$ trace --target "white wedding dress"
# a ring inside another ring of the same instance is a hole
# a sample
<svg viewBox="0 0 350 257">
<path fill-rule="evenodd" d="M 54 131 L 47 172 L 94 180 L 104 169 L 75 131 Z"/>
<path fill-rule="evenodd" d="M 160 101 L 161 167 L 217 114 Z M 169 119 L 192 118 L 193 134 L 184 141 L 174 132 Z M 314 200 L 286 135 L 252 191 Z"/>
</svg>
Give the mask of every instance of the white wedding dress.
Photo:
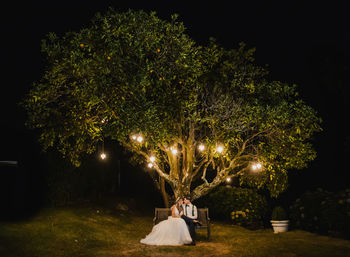
<svg viewBox="0 0 350 257">
<path fill-rule="evenodd" d="M 185 222 L 182 218 L 176 218 L 169 216 L 167 220 L 164 220 L 154 226 L 150 234 L 148 234 L 145 238 L 140 241 L 141 243 L 149 245 L 180 245 L 192 243 L 192 239 L 189 233 L 188 227 Z M 175 206 L 175 215 L 180 217 L 178 209 Z"/>
</svg>

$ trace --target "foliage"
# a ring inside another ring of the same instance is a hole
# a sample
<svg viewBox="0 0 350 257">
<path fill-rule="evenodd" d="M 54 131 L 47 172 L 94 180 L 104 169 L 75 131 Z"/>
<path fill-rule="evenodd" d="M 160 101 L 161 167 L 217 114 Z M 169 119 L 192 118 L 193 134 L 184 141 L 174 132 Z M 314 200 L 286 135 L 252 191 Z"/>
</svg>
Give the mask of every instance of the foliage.
<svg viewBox="0 0 350 257">
<path fill-rule="evenodd" d="M 198 205 L 208 207 L 210 211 L 210 216 L 214 218 L 233 222 L 235 224 L 253 228 L 254 227 L 261 227 L 263 224 L 268 210 L 268 206 L 266 198 L 253 189 L 236 187 L 230 187 L 220 186 L 215 189 L 207 196 L 198 201 Z"/>
<path fill-rule="evenodd" d="M 330 192 L 319 189 L 317 191 L 305 193 L 293 203 L 290 208 L 290 217 L 293 226 L 299 228 L 314 232 L 345 236 L 350 239 L 350 189 L 337 192 Z"/>
<path fill-rule="evenodd" d="M 272 220 L 278 221 L 282 220 L 286 220 L 288 219 L 287 214 L 285 210 L 282 206 L 277 206 L 272 210 L 271 219 Z"/>
<path fill-rule="evenodd" d="M 27 125 L 40 131 L 40 141 L 45 149 L 55 147 L 77 167 L 81 164 L 81 155 L 94 153 L 97 143 L 107 138 L 117 141 L 135 154 L 135 160 L 145 167 L 152 154 L 156 158 L 151 169 L 145 169 L 152 177 L 156 186 L 167 200 L 166 182 L 177 197 L 190 193 L 195 200 L 208 193 L 228 178 L 238 177 L 242 185 L 258 188 L 267 188 L 274 198 L 287 187 L 287 170 L 304 168 L 316 155 L 310 140 L 314 133 L 321 130 L 316 112 L 299 98 L 296 86 L 277 81 L 268 81 L 266 70 L 254 64 L 253 49 L 246 49 L 244 44 L 240 44 L 237 49 L 224 49 L 211 40 L 207 46 L 199 46 L 186 34 L 184 25 L 173 15 L 170 21 L 161 20 L 155 14 L 142 11 L 118 13 L 111 8 L 105 15 L 97 14 L 89 27 L 84 28 L 77 32 L 68 32 L 62 38 L 51 32 L 42 43 L 42 50 L 47 57 L 47 68 L 41 80 L 34 85 L 23 104 L 29 114 Z M 249 170 L 256 161 L 263 166 L 259 173 Z M 143 142 L 133 141 L 133 135 L 142 136 Z M 200 143 L 206 148 L 202 151 L 197 150 Z M 220 145 L 223 150 L 222 154 L 215 149 Z M 177 155 L 172 154 L 174 149 L 178 151 Z"/>
</svg>

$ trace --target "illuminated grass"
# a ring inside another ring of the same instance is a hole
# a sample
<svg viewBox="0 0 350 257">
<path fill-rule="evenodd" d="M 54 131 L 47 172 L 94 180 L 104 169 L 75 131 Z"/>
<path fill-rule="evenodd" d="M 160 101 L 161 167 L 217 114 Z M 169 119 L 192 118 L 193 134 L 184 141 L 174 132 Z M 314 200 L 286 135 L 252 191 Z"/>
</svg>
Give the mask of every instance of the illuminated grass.
<svg viewBox="0 0 350 257">
<path fill-rule="evenodd" d="M 188 256 L 300 256 L 349 256 L 350 248 L 350 241 L 318 235 L 302 231 L 293 231 L 275 235 L 271 229 L 252 231 L 236 226 L 229 226 L 221 223 L 213 222 L 212 227 L 212 241 L 206 242 L 204 230 L 199 232 L 197 246 L 148 246 L 140 244 L 139 240 L 149 233 L 152 227 L 152 217 L 120 212 L 106 211 L 94 208 L 67 208 L 63 209 L 46 209 L 29 221 L 13 223 L 0 223 L 0 256 L 6 257 L 17 256 L 25 257 L 34 256 L 48 256 L 52 257 L 65 256 L 100 256 Z"/>
</svg>

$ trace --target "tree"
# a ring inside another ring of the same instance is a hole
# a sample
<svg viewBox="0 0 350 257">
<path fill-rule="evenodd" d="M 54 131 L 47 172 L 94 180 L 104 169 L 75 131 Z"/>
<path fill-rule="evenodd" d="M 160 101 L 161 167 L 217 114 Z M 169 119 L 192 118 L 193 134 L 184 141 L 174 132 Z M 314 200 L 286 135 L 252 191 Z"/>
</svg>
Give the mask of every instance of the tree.
<svg viewBox="0 0 350 257">
<path fill-rule="evenodd" d="M 55 147 L 78 167 L 80 156 L 85 153 L 92 154 L 96 149 L 97 143 L 107 138 L 118 141 L 133 153 L 136 159 L 152 177 L 156 186 L 161 192 L 167 207 L 169 193 L 176 197 L 191 194 L 193 200 L 201 197 L 230 177 L 238 177 L 243 185 L 268 188 L 275 197 L 287 187 L 287 169 L 304 167 L 316 156 L 309 139 L 320 129 L 320 121 L 314 110 L 297 97 L 296 86 L 276 81 L 267 81 L 266 70 L 254 64 L 253 49 L 247 49 L 241 43 L 237 49 L 224 49 L 211 40 L 207 47 L 199 46 L 186 34 L 184 25 L 173 15 L 170 21 L 161 20 L 155 14 L 142 11 L 119 13 L 111 9 L 105 15 L 97 14 L 89 27 L 76 32 L 69 32 L 60 38 L 52 32 L 42 44 L 42 50 L 47 56 L 47 69 L 40 82 L 34 84 L 24 103 L 28 113 L 28 126 L 41 130 L 40 139 L 44 149 Z M 253 167 L 260 172 L 250 171 Z"/>
</svg>

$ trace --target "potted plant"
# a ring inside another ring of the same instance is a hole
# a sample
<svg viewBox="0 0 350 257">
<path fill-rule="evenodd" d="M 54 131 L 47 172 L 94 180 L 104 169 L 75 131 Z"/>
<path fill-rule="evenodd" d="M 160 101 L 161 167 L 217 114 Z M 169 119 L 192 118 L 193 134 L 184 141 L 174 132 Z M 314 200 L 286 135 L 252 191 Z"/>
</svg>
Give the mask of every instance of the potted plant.
<svg viewBox="0 0 350 257">
<path fill-rule="evenodd" d="M 272 218 L 271 222 L 274 232 L 275 233 L 284 232 L 288 231 L 288 225 L 289 221 L 287 217 L 286 211 L 281 206 L 277 206 L 273 209 L 271 217 Z"/>
</svg>

